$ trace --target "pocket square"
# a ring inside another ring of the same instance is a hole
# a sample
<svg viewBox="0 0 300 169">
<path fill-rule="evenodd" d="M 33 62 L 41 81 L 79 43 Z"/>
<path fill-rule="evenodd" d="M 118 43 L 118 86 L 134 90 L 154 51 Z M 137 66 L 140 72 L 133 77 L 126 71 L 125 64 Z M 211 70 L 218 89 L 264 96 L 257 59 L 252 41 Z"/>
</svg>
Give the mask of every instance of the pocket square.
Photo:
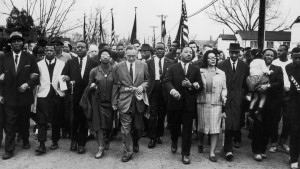
<svg viewBox="0 0 300 169">
<path fill-rule="evenodd" d="M 26 65 L 23 67 L 30 67 L 30 65 Z"/>
</svg>

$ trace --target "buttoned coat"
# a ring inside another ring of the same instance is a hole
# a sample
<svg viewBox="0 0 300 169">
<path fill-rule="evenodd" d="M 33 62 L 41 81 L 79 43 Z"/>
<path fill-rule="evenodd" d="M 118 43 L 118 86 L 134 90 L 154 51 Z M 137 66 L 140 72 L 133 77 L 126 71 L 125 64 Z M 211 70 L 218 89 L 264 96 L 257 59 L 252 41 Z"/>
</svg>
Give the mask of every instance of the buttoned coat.
<svg viewBox="0 0 300 169">
<path fill-rule="evenodd" d="M 127 112 L 129 108 L 132 101 L 133 97 L 135 97 L 135 93 L 131 91 L 126 90 L 131 87 L 137 87 L 142 86 L 143 88 L 143 100 L 138 101 L 137 99 L 136 104 L 136 106 L 139 113 L 144 112 L 145 108 L 145 105 L 149 105 L 147 94 L 146 92 L 148 87 L 149 76 L 147 64 L 141 61 L 137 60 L 136 60 L 134 64 L 135 64 L 135 68 L 134 81 L 134 83 L 130 75 L 129 71 L 127 67 L 126 61 L 123 61 L 116 65 L 113 69 L 113 74 L 114 82 L 112 94 L 112 105 L 117 106 L 118 110 L 122 113 L 123 113 Z"/>
<path fill-rule="evenodd" d="M 222 99 L 223 100 L 226 102 L 227 95 L 226 78 L 225 73 L 221 70 L 217 68 L 216 69 L 215 75 L 213 77 L 211 99 L 210 101 L 207 100 L 206 95 L 207 90 L 206 85 L 206 78 L 207 69 L 203 68 L 201 68 L 200 71 L 203 84 L 203 88 L 201 92 L 199 94 L 197 98 L 197 103 L 210 103 L 214 105 L 223 105 Z"/>
<path fill-rule="evenodd" d="M 3 83 L 1 83 L 0 91 L 0 95 L 4 96 L 5 102 L 5 106 L 11 106 L 15 107 L 22 106 L 30 106 L 34 101 L 33 97 L 33 93 L 32 89 L 38 82 L 38 78 L 32 78 L 32 74 L 39 74 L 37 64 L 33 56 L 25 51 L 21 53 L 17 70 L 15 68 L 15 64 L 13 54 L 13 52 L 10 52 L 3 55 L 1 59 L 0 66 L 0 75 L 4 73 L 4 78 Z M 19 87 L 25 83 L 26 83 L 31 87 L 24 92 L 20 93 L 18 90 Z"/>
<path fill-rule="evenodd" d="M 152 59 L 151 59 L 146 62 L 148 67 L 149 77 L 149 86 L 147 92 L 148 96 L 150 97 L 152 93 L 155 83 L 155 62 L 153 57 Z M 161 77 L 162 80 L 165 77 L 167 70 L 173 63 L 173 61 L 165 57 L 164 58 L 164 62 L 163 69 Z M 163 95 L 167 100 L 167 95 L 165 91 L 163 94 Z"/>
<path fill-rule="evenodd" d="M 242 105 L 243 97 L 245 96 L 246 92 L 248 89 L 246 83 L 246 79 L 249 74 L 249 67 L 246 63 L 239 59 L 237 64 L 235 73 L 233 73 L 232 66 L 230 60 L 231 59 L 226 59 L 218 64 L 218 68 L 225 72 L 226 79 L 227 95 L 226 110 L 226 118 L 225 122 L 226 130 L 240 130 L 241 125 Z"/>
</svg>

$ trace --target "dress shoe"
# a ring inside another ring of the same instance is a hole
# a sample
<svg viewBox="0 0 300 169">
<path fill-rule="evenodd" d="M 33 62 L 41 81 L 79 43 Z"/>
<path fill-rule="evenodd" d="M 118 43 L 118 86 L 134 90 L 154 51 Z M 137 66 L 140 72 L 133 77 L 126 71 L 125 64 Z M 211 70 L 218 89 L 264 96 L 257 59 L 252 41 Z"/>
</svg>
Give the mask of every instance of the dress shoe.
<svg viewBox="0 0 300 169">
<path fill-rule="evenodd" d="M 5 160 L 9 159 L 13 157 L 13 152 L 5 152 L 5 153 L 2 158 L 4 160 Z"/>
<path fill-rule="evenodd" d="M 139 147 L 138 143 L 136 144 L 134 144 L 133 147 L 133 152 L 138 153 L 139 151 Z"/>
<path fill-rule="evenodd" d="M 198 146 L 198 153 L 203 153 L 203 146 L 199 145 Z"/>
<path fill-rule="evenodd" d="M 261 154 L 262 159 L 267 159 L 267 155 L 265 154 Z"/>
<path fill-rule="evenodd" d="M 217 158 L 214 156 L 210 156 L 209 154 L 209 160 L 212 162 L 217 162 Z"/>
<path fill-rule="evenodd" d="M 98 159 L 103 157 L 104 153 L 104 147 L 99 147 L 98 151 L 95 155 L 95 158 Z"/>
<path fill-rule="evenodd" d="M 235 142 L 234 145 L 235 148 L 240 148 L 240 142 Z"/>
<path fill-rule="evenodd" d="M 255 154 L 254 157 L 255 160 L 259 162 L 262 161 L 262 156 L 259 154 Z"/>
<path fill-rule="evenodd" d="M 182 156 L 182 160 L 183 164 L 190 164 L 190 161 L 189 156 L 183 155 Z"/>
<path fill-rule="evenodd" d="M 105 150 L 109 150 L 110 143 L 108 139 L 106 139 L 105 142 L 104 148 Z"/>
<path fill-rule="evenodd" d="M 291 164 L 291 169 L 298 169 L 299 168 L 298 163 L 299 162 L 296 162 Z"/>
<path fill-rule="evenodd" d="M 29 141 L 23 141 L 23 149 L 29 149 L 30 147 Z"/>
<path fill-rule="evenodd" d="M 85 152 L 85 148 L 82 146 L 78 146 L 78 148 L 77 153 L 80 154 L 84 154 Z"/>
<path fill-rule="evenodd" d="M 132 159 L 132 155 L 126 156 L 124 155 L 121 160 L 123 162 L 127 162 Z"/>
<path fill-rule="evenodd" d="M 58 148 L 58 143 L 57 142 L 53 142 L 51 146 L 50 145 L 50 150 L 54 150 Z"/>
<path fill-rule="evenodd" d="M 177 143 L 173 142 L 171 144 L 171 150 L 174 155 L 177 151 Z"/>
<path fill-rule="evenodd" d="M 70 150 L 72 151 L 76 151 L 77 149 L 77 142 L 76 141 L 72 141 L 71 143 Z"/>
<path fill-rule="evenodd" d="M 44 143 L 40 143 L 40 146 L 34 151 L 38 153 L 38 155 L 46 153 L 46 148 Z"/>
<path fill-rule="evenodd" d="M 156 141 L 153 139 L 151 139 L 148 145 L 148 148 L 152 149 L 153 148 L 156 146 Z"/>
<path fill-rule="evenodd" d="M 231 152 L 227 152 L 225 156 L 227 161 L 232 161 L 233 157 L 233 153 Z"/>
<path fill-rule="evenodd" d="M 156 142 L 158 144 L 162 144 L 162 141 L 160 137 L 157 137 Z"/>
</svg>

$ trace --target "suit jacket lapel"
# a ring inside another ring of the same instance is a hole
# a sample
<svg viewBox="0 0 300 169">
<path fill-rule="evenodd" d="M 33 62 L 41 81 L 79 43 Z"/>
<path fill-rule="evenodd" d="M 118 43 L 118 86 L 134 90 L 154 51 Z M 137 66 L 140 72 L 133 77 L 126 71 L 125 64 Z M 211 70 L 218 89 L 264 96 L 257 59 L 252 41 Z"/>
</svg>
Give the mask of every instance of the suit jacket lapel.
<svg viewBox="0 0 300 169">
<path fill-rule="evenodd" d="M 150 69 L 152 73 L 154 76 L 155 79 L 155 62 L 153 58 L 150 62 Z"/>
<path fill-rule="evenodd" d="M 90 67 L 91 61 L 90 63 L 90 58 L 87 58 L 86 64 L 83 77 L 81 78 L 83 79 L 87 76 L 89 76 L 89 71 L 88 71 Z"/>
<path fill-rule="evenodd" d="M 169 64 L 168 60 L 165 58 L 164 59 L 163 72 L 163 74 L 165 74 L 167 70 L 167 68 Z"/>
<path fill-rule="evenodd" d="M 184 70 L 181 63 L 177 63 L 178 69 L 181 74 L 185 76 Z"/>
<path fill-rule="evenodd" d="M 24 56 L 24 52 L 22 52 L 20 57 L 19 62 L 17 69 L 17 76 L 23 67 L 24 67 L 25 61 L 26 57 L 25 59 L 26 56 Z"/>
<path fill-rule="evenodd" d="M 58 60 L 57 58 L 56 62 L 53 72 L 52 81 L 54 81 L 57 77 L 58 71 L 60 67 L 59 62 L 58 64 Z"/>
<path fill-rule="evenodd" d="M 133 81 L 128 70 L 126 61 L 122 62 L 121 64 L 124 64 L 122 65 L 123 69 L 123 70 L 125 74 L 130 81 L 130 82 L 133 86 Z"/>
<path fill-rule="evenodd" d="M 44 74 L 46 79 L 50 82 L 50 75 L 48 67 L 46 63 L 46 60 L 44 59 L 41 65 L 41 70 L 42 68 L 45 72 L 45 74 Z"/>
<path fill-rule="evenodd" d="M 238 58 L 238 60 L 235 73 L 234 74 L 233 80 L 236 79 L 237 75 L 238 77 L 238 72 L 241 72 L 241 64 L 242 60 L 239 60 Z"/>
<path fill-rule="evenodd" d="M 140 66 L 141 66 L 139 62 L 135 62 L 135 72 L 134 77 L 134 81 L 133 85 L 135 83 L 137 78 L 138 70 L 140 70 Z"/>
<path fill-rule="evenodd" d="M 224 65 L 225 63 L 228 70 L 228 71 L 232 77 L 233 75 L 234 77 L 233 69 L 232 71 L 232 66 L 230 60 L 231 59 L 227 59 L 227 61 L 225 61 Z"/>
<path fill-rule="evenodd" d="M 13 53 L 11 52 L 10 56 L 8 60 L 9 60 L 9 63 L 8 64 L 13 66 L 10 66 L 12 72 L 15 78 L 17 74 L 16 75 L 15 61 L 14 63 Z"/>
</svg>

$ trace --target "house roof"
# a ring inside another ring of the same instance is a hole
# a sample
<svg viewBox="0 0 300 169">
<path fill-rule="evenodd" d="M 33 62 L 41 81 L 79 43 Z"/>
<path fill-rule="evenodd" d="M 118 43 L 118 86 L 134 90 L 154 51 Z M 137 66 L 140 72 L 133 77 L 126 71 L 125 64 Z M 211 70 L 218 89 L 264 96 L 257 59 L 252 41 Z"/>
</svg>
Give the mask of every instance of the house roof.
<svg viewBox="0 0 300 169">
<path fill-rule="evenodd" d="M 220 34 L 219 37 L 220 38 L 223 40 L 231 40 L 236 41 L 237 40 L 234 34 Z"/>
<path fill-rule="evenodd" d="M 291 32 L 277 31 L 266 31 L 265 34 L 265 40 L 268 41 L 291 41 Z M 240 30 L 235 33 L 238 34 L 241 36 L 242 40 L 257 40 L 258 38 L 258 32 L 256 31 L 242 31 Z"/>
</svg>

